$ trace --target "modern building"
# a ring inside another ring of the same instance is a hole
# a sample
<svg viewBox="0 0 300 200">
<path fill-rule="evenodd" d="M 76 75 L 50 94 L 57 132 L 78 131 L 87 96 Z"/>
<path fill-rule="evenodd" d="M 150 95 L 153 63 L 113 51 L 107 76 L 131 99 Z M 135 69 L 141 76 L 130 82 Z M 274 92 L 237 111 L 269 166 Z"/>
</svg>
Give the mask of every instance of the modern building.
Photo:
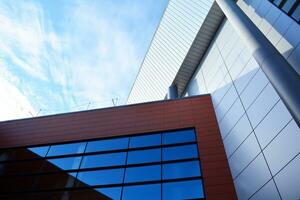
<svg viewBox="0 0 300 200">
<path fill-rule="evenodd" d="M 26 119 L 0 122 L 0 199 L 168 199 L 279 199 L 300 199 L 300 120 L 300 29 L 299 25 L 300 7 L 298 0 L 170 0 L 152 41 L 128 98 L 128 105 L 102 109 Z"/>
<path fill-rule="evenodd" d="M 87 111 L 26 119 L 0 122 L 0 199 L 15 199 L 30 200 L 35 199 L 64 200 L 89 199 L 93 200 L 120 199 L 152 199 L 236 199 L 236 195 L 224 148 L 218 127 L 210 95 L 202 95 L 202 96 L 116 107 Z"/>
<path fill-rule="evenodd" d="M 300 199 L 300 76 L 300 2 L 296 0 L 200 0 L 194 1 L 170 0 L 149 48 L 128 98 L 128 104 L 166 99 L 169 90 L 171 97 L 187 97 L 204 94 L 210 94 L 217 120 L 238 199 Z"/>
</svg>

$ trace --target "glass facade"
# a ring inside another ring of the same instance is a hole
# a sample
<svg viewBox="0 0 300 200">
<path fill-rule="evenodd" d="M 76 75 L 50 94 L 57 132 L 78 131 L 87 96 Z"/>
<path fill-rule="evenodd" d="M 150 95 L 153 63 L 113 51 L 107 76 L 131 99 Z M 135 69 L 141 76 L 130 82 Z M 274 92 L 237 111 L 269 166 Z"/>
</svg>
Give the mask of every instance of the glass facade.
<svg viewBox="0 0 300 200">
<path fill-rule="evenodd" d="M 5 149 L 0 151 L 0 199 L 36 198 L 53 197 L 53 199 L 78 199 L 82 198 L 95 199 L 205 199 L 196 137 L 194 129 L 180 130 L 138 135 L 72 143 L 25 148 Z"/>
<path fill-rule="evenodd" d="M 293 19 L 299 23 L 300 23 L 300 1 L 298 0 L 268 0 L 271 2 L 283 11 L 288 15 L 293 18 Z"/>
</svg>

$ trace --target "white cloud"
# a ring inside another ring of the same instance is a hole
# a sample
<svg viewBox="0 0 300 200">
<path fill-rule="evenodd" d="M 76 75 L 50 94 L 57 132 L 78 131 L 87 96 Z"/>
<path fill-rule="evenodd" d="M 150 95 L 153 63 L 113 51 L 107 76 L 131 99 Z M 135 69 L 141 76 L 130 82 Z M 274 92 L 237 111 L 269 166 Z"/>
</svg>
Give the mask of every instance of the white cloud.
<svg viewBox="0 0 300 200">
<path fill-rule="evenodd" d="M 146 17 L 140 7 L 127 2 L 126 6 L 113 7 L 109 8 L 105 6 L 115 6 L 112 2 L 102 2 L 107 4 L 99 11 L 99 2 L 89 3 L 82 1 L 74 1 L 64 8 L 62 17 L 59 21 L 55 21 L 48 15 L 50 11 L 41 6 L 38 1 L 0 1 L 0 63 L 3 68 L 2 72 L 0 92 L 6 96 L 0 103 L 5 108 L 15 107 L 1 113 L 0 119 L 9 118 L 9 110 L 17 116 L 36 110 L 42 109 L 44 114 L 82 109 L 99 107 L 112 106 L 111 98 L 118 98 L 120 103 L 124 102 L 143 56 L 140 52 L 140 46 L 136 44 L 135 38 L 126 25 L 133 19 Z"/>
</svg>

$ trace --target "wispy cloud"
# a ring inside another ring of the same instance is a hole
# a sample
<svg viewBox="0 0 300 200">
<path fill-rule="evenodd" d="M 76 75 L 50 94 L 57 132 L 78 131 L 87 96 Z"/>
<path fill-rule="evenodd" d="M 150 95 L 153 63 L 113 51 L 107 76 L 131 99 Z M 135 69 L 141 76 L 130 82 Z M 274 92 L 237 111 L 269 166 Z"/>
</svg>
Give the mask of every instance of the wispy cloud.
<svg viewBox="0 0 300 200">
<path fill-rule="evenodd" d="M 91 108 L 112 105 L 111 98 L 119 98 L 120 104 L 124 102 L 150 41 L 167 1 L 161 1 L 158 5 L 157 1 L 72 1 L 64 4 L 60 1 L 0 1 L 0 63 L 1 67 L 0 92 L 6 96 L 5 102 L 0 103 L 9 109 L 15 105 L 20 105 L 25 112 L 37 113 L 42 110 L 41 114 L 47 114 L 70 111 L 78 109 L 86 109 L 87 106 L 80 107 L 80 105 L 87 105 Z M 11 109 L 11 113 L 16 113 L 14 117 L 25 117 L 16 111 Z M 0 119 L 8 119 L 8 109 Z M 91 106 L 88 102 L 92 102 Z"/>
</svg>

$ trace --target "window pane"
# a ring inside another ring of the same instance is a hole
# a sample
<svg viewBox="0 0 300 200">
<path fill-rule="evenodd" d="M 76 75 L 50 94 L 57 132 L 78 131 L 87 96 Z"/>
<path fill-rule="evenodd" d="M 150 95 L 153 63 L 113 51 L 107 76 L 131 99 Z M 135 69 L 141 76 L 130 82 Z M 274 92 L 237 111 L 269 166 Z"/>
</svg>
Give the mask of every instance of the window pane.
<svg viewBox="0 0 300 200">
<path fill-rule="evenodd" d="M 66 170 L 74 169 L 78 169 L 80 164 L 81 158 L 82 157 L 70 157 L 66 158 L 50 159 L 48 159 L 48 161 L 56 166 L 61 169 Z M 55 170 L 55 171 L 60 169 L 56 169 L 54 168 L 50 171 Z"/>
<path fill-rule="evenodd" d="M 189 177 L 200 176 L 200 170 L 199 161 L 193 161 L 189 162 L 176 163 L 168 164 L 164 164 L 163 167 L 163 179 L 169 179 L 182 178 Z"/>
<path fill-rule="evenodd" d="M 162 144 L 161 143 L 161 134 L 155 134 L 151 135 L 137 136 L 135 136 L 130 138 L 130 146 L 131 148 L 138 147 L 153 146 Z"/>
<path fill-rule="evenodd" d="M 203 188 L 202 185 L 202 181 L 200 180 L 195 180 L 193 181 L 186 181 L 167 183 L 163 183 L 163 199 L 170 199 L 175 200 L 187 199 L 204 198 Z"/>
<path fill-rule="evenodd" d="M 84 142 L 82 143 L 77 143 L 67 144 L 55 145 L 51 146 L 49 151 L 47 155 L 48 156 L 66 155 L 69 154 L 83 153 L 86 143 Z"/>
<path fill-rule="evenodd" d="M 125 182 L 136 182 L 145 181 L 156 180 L 160 180 L 161 176 L 161 166 L 159 165 L 153 165 L 153 166 L 135 167 L 131 167 L 126 169 Z"/>
<path fill-rule="evenodd" d="M 292 16 L 295 20 L 299 22 L 300 18 L 300 4 L 299 4 L 296 9 L 293 13 Z"/>
<path fill-rule="evenodd" d="M 20 160 L 31 159 L 38 158 L 45 155 L 44 153 L 43 155 L 42 149 L 36 149 L 37 153 L 34 153 L 30 150 L 26 148 L 15 148 L 17 149 L 13 149 L 1 150 L 0 153 L 0 161 L 15 160 Z M 40 153 L 41 155 L 41 156 L 39 155 Z"/>
<path fill-rule="evenodd" d="M 175 131 L 162 134 L 163 144 L 168 144 L 179 143 L 195 141 L 196 140 L 195 135 L 194 129 L 188 129 L 187 130 L 183 130 Z"/>
<path fill-rule="evenodd" d="M 129 140 L 128 138 L 115 138 L 117 139 L 104 140 L 89 142 L 88 143 L 87 147 L 86 152 L 106 151 L 113 150 L 122 149 L 126 149 L 128 148 L 128 144 Z"/>
<path fill-rule="evenodd" d="M 126 157 L 126 153 L 124 152 L 120 152 L 122 153 L 101 154 L 97 155 L 85 156 L 82 163 L 81 168 L 86 168 L 99 167 L 110 166 L 121 165 L 125 165 Z"/>
<path fill-rule="evenodd" d="M 123 180 L 124 170 L 123 168 L 121 169 L 102 170 L 94 171 L 82 172 L 78 173 L 78 180 L 79 180 L 88 185 L 96 185 L 113 184 L 117 184 L 122 183 Z"/>
<path fill-rule="evenodd" d="M 27 149 L 38 155 L 41 157 L 45 157 L 48 150 L 49 150 L 49 146 L 45 146 L 41 147 L 37 147 L 29 148 Z"/>
<path fill-rule="evenodd" d="M 288 0 L 288 2 L 287 0 L 282 8 L 287 14 L 289 11 L 292 7 L 296 1 L 297 0 Z"/>
<path fill-rule="evenodd" d="M 161 199 L 161 184 L 149 184 L 149 185 L 131 186 L 124 187 L 123 194 L 123 200 L 141 200 L 139 199 L 148 200 L 153 200 L 153 199 L 157 200 Z"/>
<path fill-rule="evenodd" d="M 96 188 L 94 189 L 100 193 L 100 194 L 104 195 L 109 198 L 115 200 L 119 200 L 121 196 L 121 192 L 122 188 L 120 187 L 114 187 L 112 188 Z"/>
<path fill-rule="evenodd" d="M 274 0 L 273 3 L 278 6 L 279 6 L 282 1 L 283 0 Z"/>
<path fill-rule="evenodd" d="M 190 158 L 198 158 L 197 145 L 183 145 L 185 146 L 181 146 L 173 147 L 163 148 L 163 161 L 170 160 L 174 160 Z"/>
<path fill-rule="evenodd" d="M 148 150 L 132 151 L 128 152 L 128 159 L 127 164 L 135 164 L 140 163 L 153 162 L 157 162 L 161 161 L 161 149 L 152 149 Z"/>
</svg>

